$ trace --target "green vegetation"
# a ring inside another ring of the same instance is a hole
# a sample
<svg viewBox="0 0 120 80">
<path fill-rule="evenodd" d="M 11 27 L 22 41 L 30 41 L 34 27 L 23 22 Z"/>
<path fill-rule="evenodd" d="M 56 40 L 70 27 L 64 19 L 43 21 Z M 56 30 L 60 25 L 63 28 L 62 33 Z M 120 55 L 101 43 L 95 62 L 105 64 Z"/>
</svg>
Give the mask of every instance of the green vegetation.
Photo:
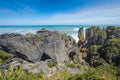
<svg viewBox="0 0 120 80">
<path fill-rule="evenodd" d="M 41 30 L 46 30 L 46 28 L 41 28 Z"/>
<path fill-rule="evenodd" d="M 37 74 L 34 74 L 30 72 L 22 70 L 22 66 L 18 67 L 15 68 L 17 69 L 13 69 L 13 68 L 11 65 L 9 70 L 6 70 L 2 72 L 0 72 L 0 80 L 120 80 L 120 69 L 119 65 L 114 65 L 110 62 L 114 61 L 115 57 L 116 59 L 117 57 L 118 63 L 115 64 L 119 64 L 120 48 L 120 39 L 119 37 L 115 37 L 106 40 L 103 45 L 90 45 L 88 51 L 89 49 L 89 51 L 88 55 L 90 59 L 88 59 L 90 64 L 91 65 L 95 67 L 88 67 L 88 69 L 87 69 L 83 67 L 87 67 L 81 64 L 77 61 L 73 59 L 74 60 L 70 60 L 70 63 L 68 62 L 65 63 L 65 66 L 67 66 L 67 68 L 64 72 L 60 72 L 56 71 L 55 74 L 49 77 L 44 75 L 43 71 Z M 116 31 L 118 32 L 117 36 L 119 36 L 120 30 L 120 28 L 116 28 L 115 26 L 108 26 L 106 31 L 105 30 L 95 26 L 92 26 L 91 28 L 97 35 L 103 37 L 101 38 L 105 38 L 106 36 L 106 32 L 107 32 L 111 34 L 111 33 L 115 33 L 116 36 Z M 2 63 L 7 59 L 13 56 L 10 54 L 0 50 L 0 63 Z M 73 75 L 69 72 L 66 70 L 69 68 L 76 68 L 80 69 L 82 68 L 84 72 L 82 73 L 84 74 L 79 74 Z M 26 34 L 26 41 L 29 41 L 29 35 L 31 38 L 31 35 L 34 40 L 35 38 L 35 41 L 41 41 L 42 39 L 41 37 L 37 35 L 32 35 L 31 33 L 27 33 L 29 34 Z M 66 44 L 66 47 L 70 47 L 68 46 L 72 43 L 70 43 L 68 38 L 66 38 L 67 35 L 62 33 L 61 38 L 65 40 Z M 47 64 L 50 68 L 55 67 L 58 65 L 56 63 L 49 63 Z M 39 66 L 34 65 L 36 66 L 32 66 L 32 70 L 33 69 Z M 107 64 L 103 65 L 101 65 L 105 62 Z M 40 30 L 47 30 L 44 28 Z M 109 64 L 110 63 L 112 64 Z"/>
<path fill-rule="evenodd" d="M 120 38 L 113 38 L 115 39 L 111 39 L 107 41 L 106 42 L 102 47 L 102 50 L 104 54 L 102 54 L 105 58 L 106 59 L 111 63 L 111 62 L 114 58 L 118 58 L 116 57 L 120 55 Z"/>
<path fill-rule="evenodd" d="M 65 34 L 61 34 L 61 37 L 64 41 L 65 39 L 65 46 L 68 47 L 69 47 L 70 43 L 68 39 L 67 34 L 63 33 Z"/>
<path fill-rule="evenodd" d="M 113 26 L 107 26 L 106 30 L 108 31 L 106 32 L 111 32 L 117 29 L 117 27 Z"/>
<path fill-rule="evenodd" d="M 90 46 L 90 51 L 98 51 L 101 47 L 101 45 L 94 45 Z"/>
<path fill-rule="evenodd" d="M 45 31 L 47 29 L 45 28 L 42 28 L 36 32 L 39 33 L 42 31 Z"/>
<path fill-rule="evenodd" d="M 75 67 L 75 64 L 73 63 L 69 64 L 64 64 L 68 67 L 73 68 Z"/>
<path fill-rule="evenodd" d="M 59 72 L 58 71 L 57 76 L 61 78 L 58 79 L 63 80 L 71 80 L 72 76 L 73 77 L 70 73 L 65 71 L 66 72 Z"/>
<path fill-rule="evenodd" d="M 101 36 L 103 38 L 107 37 L 106 36 L 106 31 L 102 29 L 98 29 L 97 32 L 97 34 Z"/>
<path fill-rule="evenodd" d="M 102 30 L 99 26 L 91 26 L 91 28 L 95 33 L 96 31 L 96 35 L 97 34 L 103 38 L 107 37 L 106 36 L 106 32 L 103 28 Z"/>
<path fill-rule="evenodd" d="M 68 48 L 70 45 L 70 43 L 69 42 L 65 42 L 65 46 Z"/>
<path fill-rule="evenodd" d="M 33 35 L 33 33 L 30 32 L 25 35 L 28 37 L 34 36 Z"/>
<path fill-rule="evenodd" d="M 61 34 L 61 40 L 62 38 L 65 42 L 65 46 L 67 47 L 71 46 L 69 45 L 71 44 L 75 45 L 76 43 L 76 42 L 73 38 L 70 42 L 70 36 L 69 36 L 65 33 L 63 34 Z M 72 40 L 72 44 L 71 42 Z"/>
<path fill-rule="evenodd" d="M 68 80 L 119 80 L 120 78 L 120 72 L 119 74 L 120 69 L 117 67 L 115 67 L 111 65 L 107 65 L 105 66 L 99 66 L 96 68 L 91 68 L 88 70 L 87 70 L 82 74 L 78 74 L 73 77 L 70 79 Z"/>
<path fill-rule="evenodd" d="M 22 67 L 16 67 L 15 71 L 11 65 L 10 69 L 7 71 L 2 72 L 4 73 L 0 73 L 0 80 L 119 80 L 120 78 L 120 68 L 118 67 L 116 67 L 112 65 L 102 65 L 100 66 L 99 66 L 95 68 L 92 67 L 87 70 L 85 70 L 83 74 L 78 74 L 73 76 L 73 75 L 66 71 L 64 72 L 57 72 L 52 76 L 49 77 L 45 76 L 43 72 L 41 72 L 37 74 L 29 73 L 23 70 Z"/>
<path fill-rule="evenodd" d="M 17 67 L 15 71 L 12 66 L 11 66 L 9 70 L 10 71 L 5 71 L 2 73 L 0 73 L 0 80 L 42 80 L 42 79 L 44 75 L 44 73 L 43 72 L 37 73 L 39 74 L 28 73 L 22 70 L 22 67 Z"/>
<path fill-rule="evenodd" d="M 25 38 L 25 39 L 28 43 L 30 41 L 28 37 Z"/>
<path fill-rule="evenodd" d="M 42 41 L 42 38 L 39 36 L 35 35 L 34 37 L 35 41 Z"/>
<path fill-rule="evenodd" d="M 75 68 L 76 67 L 80 69 L 83 68 L 84 70 L 83 66 L 78 62 L 80 61 L 70 59 L 70 63 L 65 62 L 65 66 L 71 68 Z"/>
<path fill-rule="evenodd" d="M 120 38 L 120 27 L 112 26 L 108 26 L 106 29 L 106 31 L 110 37 L 111 38 Z"/>
<path fill-rule="evenodd" d="M 7 59 L 12 57 L 12 55 L 8 53 L 1 50 L 0 51 L 0 63 L 4 63 L 5 59 L 6 61 Z"/>
<path fill-rule="evenodd" d="M 30 33 L 26 34 L 27 38 L 26 36 L 25 39 L 28 43 L 31 39 L 32 38 L 35 40 L 36 41 L 42 41 L 42 38 L 40 36 L 31 34 L 32 33 L 28 34 Z M 31 38 L 29 38 L 30 36 Z M 31 36 L 32 36 L 32 37 L 31 37 Z"/>
<path fill-rule="evenodd" d="M 65 34 L 61 34 L 61 38 L 64 39 L 66 38 L 67 34 L 63 33 Z"/>
<path fill-rule="evenodd" d="M 55 67 L 58 65 L 55 63 L 50 63 L 50 62 L 47 64 L 50 68 Z"/>
</svg>

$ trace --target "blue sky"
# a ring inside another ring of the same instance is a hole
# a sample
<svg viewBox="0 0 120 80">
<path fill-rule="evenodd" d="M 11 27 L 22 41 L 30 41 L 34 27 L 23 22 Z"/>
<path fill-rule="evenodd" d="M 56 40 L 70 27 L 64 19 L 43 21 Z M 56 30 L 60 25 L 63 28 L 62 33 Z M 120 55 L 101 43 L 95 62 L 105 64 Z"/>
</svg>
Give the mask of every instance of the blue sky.
<svg viewBox="0 0 120 80">
<path fill-rule="evenodd" d="M 0 25 L 32 25 L 55 24 L 120 24 L 120 0 L 0 0 Z"/>
</svg>

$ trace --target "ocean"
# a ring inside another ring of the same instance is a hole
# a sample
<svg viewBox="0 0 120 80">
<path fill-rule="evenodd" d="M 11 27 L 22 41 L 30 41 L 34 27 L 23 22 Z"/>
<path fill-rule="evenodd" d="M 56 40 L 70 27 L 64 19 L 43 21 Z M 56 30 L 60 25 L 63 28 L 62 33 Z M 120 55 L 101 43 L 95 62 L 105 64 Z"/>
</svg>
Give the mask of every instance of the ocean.
<svg viewBox="0 0 120 80">
<path fill-rule="evenodd" d="M 29 32 L 36 33 L 36 31 L 40 30 L 41 28 L 45 28 L 45 29 L 53 31 L 56 30 L 62 33 L 67 33 L 65 34 L 72 36 L 77 42 L 78 40 L 78 32 L 79 28 L 84 27 L 85 28 L 87 28 L 93 25 L 15 25 L 17 26 L 13 25 L 15 26 L 9 25 L 5 26 L 1 25 L 0 28 L 0 34 L 9 33 L 18 33 L 25 34 Z M 108 25 L 96 25 L 101 27 L 105 27 Z"/>
</svg>

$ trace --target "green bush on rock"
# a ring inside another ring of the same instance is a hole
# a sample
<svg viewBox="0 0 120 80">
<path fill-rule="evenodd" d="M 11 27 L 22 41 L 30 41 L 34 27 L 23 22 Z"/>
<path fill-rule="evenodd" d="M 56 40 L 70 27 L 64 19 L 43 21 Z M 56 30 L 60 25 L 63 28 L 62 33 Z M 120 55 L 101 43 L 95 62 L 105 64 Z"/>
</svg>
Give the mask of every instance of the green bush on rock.
<svg viewBox="0 0 120 80">
<path fill-rule="evenodd" d="M 107 37 L 106 36 L 106 31 L 98 26 L 93 26 L 89 27 L 95 32 L 97 33 L 95 34 L 97 34 L 103 38 Z"/>
<path fill-rule="evenodd" d="M 91 68 L 88 70 L 87 70 L 82 74 L 78 74 L 72 77 L 70 80 L 119 80 L 120 79 L 120 75 L 119 77 L 120 73 L 119 75 L 120 69 L 119 68 L 111 65 L 105 65 L 107 66 L 100 65 L 102 66 L 99 66 L 95 68 Z"/>
<path fill-rule="evenodd" d="M 0 73 L 0 80 L 42 80 L 42 79 L 44 76 L 43 72 L 41 72 L 37 74 L 29 73 L 25 72 L 22 68 L 22 66 L 20 67 L 16 67 L 15 71 L 13 68 L 13 65 L 12 67 L 11 65 L 9 70 L 5 70 L 4 72 Z"/>
<path fill-rule="evenodd" d="M 39 36 L 35 35 L 34 37 L 35 41 L 42 41 L 42 38 Z"/>
<path fill-rule="evenodd" d="M 33 33 L 29 32 L 25 35 L 28 37 L 34 36 L 33 35 Z"/>
<path fill-rule="evenodd" d="M 41 28 L 41 29 L 36 32 L 38 33 L 42 31 L 46 31 L 46 28 Z"/>
<path fill-rule="evenodd" d="M 89 49 L 91 50 L 89 51 L 98 51 L 100 49 L 101 45 L 93 45 L 92 46 L 91 45 Z"/>
<path fill-rule="evenodd" d="M 41 30 L 46 30 L 46 28 L 41 28 Z"/>
<path fill-rule="evenodd" d="M 116 59 L 117 60 L 118 59 L 119 61 L 120 56 L 119 58 L 120 52 L 120 38 L 113 38 L 115 39 L 110 39 L 104 43 L 104 44 L 101 49 L 102 53 L 102 56 L 110 63 Z"/>
<path fill-rule="evenodd" d="M 12 55 L 8 53 L 1 50 L 0 51 L 0 63 L 2 63 L 9 58 L 13 57 L 12 56 Z"/>
<path fill-rule="evenodd" d="M 120 38 L 120 27 L 112 26 L 107 26 L 106 30 L 108 39 L 116 38 Z"/>
<path fill-rule="evenodd" d="M 0 73 L 0 80 L 119 80 L 120 78 L 120 68 L 118 67 L 116 67 L 112 65 L 107 65 L 105 66 L 101 65 L 103 66 L 99 66 L 95 68 L 90 68 L 87 70 L 82 74 L 77 74 L 73 76 L 74 75 L 72 75 L 68 72 L 67 71 L 63 72 L 56 72 L 56 74 L 53 74 L 55 75 L 49 77 L 45 76 L 43 72 L 41 72 L 37 74 L 29 73 L 25 72 L 22 68 L 22 66 L 20 67 L 18 67 L 14 70 L 12 66 L 10 67 L 9 71 L 5 71 L 2 73 Z"/>
</svg>

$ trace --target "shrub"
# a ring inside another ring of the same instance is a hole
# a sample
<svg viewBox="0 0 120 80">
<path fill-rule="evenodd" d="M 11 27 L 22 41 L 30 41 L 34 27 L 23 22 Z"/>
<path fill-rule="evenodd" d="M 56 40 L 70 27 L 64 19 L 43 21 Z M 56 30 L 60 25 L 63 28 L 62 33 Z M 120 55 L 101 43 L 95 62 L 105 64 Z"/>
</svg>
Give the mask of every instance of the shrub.
<svg viewBox="0 0 120 80">
<path fill-rule="evenodd" d="M 120 38 L 120 27 L 113 26 L 109 26 L 106 28 L 107 36 L 109 39 L 114 38 Z"/>
<path fill-rule="evenodd" d="M 114 60 L 112 59 L 119 58 L 120 58 L 119 56 L 120 54 L 120 38 L 113 38 L 115 39 L 111 39 L 105 42 L 101 49 L 102 53 L 102 56 L 110 63 Z"/>
<path fill-rule="evenodd" d="M 104 66 L 103 65 L 99 66 L 95 68 L 91 68 L 88 70 L 87 70 L 82 74 L 78 74 L 72 77 L 70 80 L 120 80 L 117 78 L 120 78 L 119 74 L 118 76 L 120 69 L 119 68 L 112 65 L 108 65 Z"/>
<path fill-rule="evenodd" d="M 70 64 L 66 64 L 67 67 L 74 68 L 75 66 L 76 65 L 72 63 Z"/>
<path fill-rule="evenodd" d="M 101 47 L 101 45 L 94 45 L 90 46 L 90 51 L 98 51 Z"/>
<path fill-rule="evenodd" d="M 0 63 L 2 63 L 9 58 L 11 58 L 13 56 L 9 53 L 5 52 L 1 50 L 0 51 Z"/>
<path fill-rule="evenodd" d="M 66 38 L 67 34 L 63 33 L 65 34 L 61 34 L 61 38 L 64 39 Z"/>
<path fill-rule="evenodd" d="M 107 65 L 103 66 L 104 65 L 100 66 L 99 66 L 95 68 L 89 68 L 89 70 L 85 70 L 83 74 L 77 74 L 73 76 L 74 75 L 72 75 L 68 72 L 67 71 L 63 72 L 55 72 L 57 73 L 50 77 L 45 76 L 43 72 L 41 72 L 37 74 L 30 73 L 26 73 L 22 68 L 23 67 L 16 67 L 16 69 L 15 69 L 11 66 L 10 65 L 10 69 L 6 71 L 5 71 L 2 73 L 0 73 L 0 80 L 57 80 L 55 79 L 60 80 L 119 80 L 120 78 L 120 68 L 118 67 L 116 67 L 112 65 Z"/>
<path fill-rule="evenodd" d="M 42 31 L 45 31 L 47 29 L 45 28 L 42 28 L 36 32 L 39 33 Z"/>
<path fill-rule="evenodd" d="M 73 77 L 72 76 L 69 72 L 64 71 L 66 72 L 59 72 L 58 71 L 57 76 L 61 78 L 58 80 L 69 80 Z"/>
<path fill-rule="evenodd" d="M 42 41 L 42 38 L 39 36 L 35 35 L 34 37 L 35 41 Z"/>
<path fill-rule="evenodd" d="M 46 30 L 46 28 L 41 28 L 41 30 Z"/>
<path fill-rule="evenodd" d="M 25 39 L 28 43 L 30 40 L 27 36 Z"/>
<path fill-rule="evenodd" d="M 106 36 L 106 31 L 98 26 L 91 26 L 90 29 L 92 29 L 95 33 L 103 38 L 107 37 Z"/>
<path fill-rule="evenodd" d="M 57 64 L 55 63 L 50 63 L 50 62 L 47 64 L 50 68 L 55 67 L 56 67 Z"/>
<path fill-rule="evenodd" d="M 33 35 L 33 33 L 30 32 L 25 35 L 28 37 L 34 36 Z"/>
<path fill-rule="evenodd" d="M 43 76 L 44 78 L 44 74 L 45 73 L 41 72 L 37 74 L 30 73 L 26 73 L 22 68 L 23 67 L 16 67 L 15 71 L 13 67 L 14 66 L 10 66 L 10 69 L 8 70 L 6 70 L 2 73 L 0 73 L 0 80 L 42 80 Z"/>
</svg>

